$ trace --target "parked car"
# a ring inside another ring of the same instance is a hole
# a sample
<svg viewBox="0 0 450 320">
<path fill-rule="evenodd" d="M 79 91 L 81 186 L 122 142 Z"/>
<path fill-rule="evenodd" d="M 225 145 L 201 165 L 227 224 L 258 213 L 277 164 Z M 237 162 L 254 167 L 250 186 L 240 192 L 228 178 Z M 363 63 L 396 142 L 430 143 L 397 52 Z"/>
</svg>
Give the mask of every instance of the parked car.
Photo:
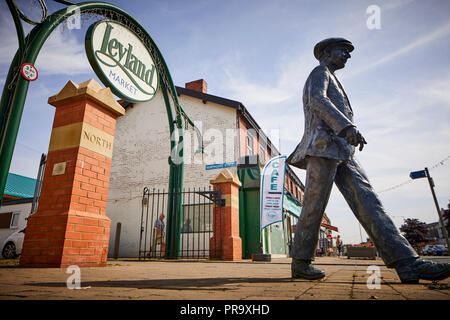
<svg viewBox="0 0 450 320">
<path fill-rule="evenodd" d="M 431 245 L 427 245 L 423 248 L 422 253 L 422 255 L 432 255 L 433 251 L 433 246 Z"/>
<path fill-rule="evenodd" d="M 13 259 L 20 255 L 21 254 L 24 237 L 26 228 L 24 228 L 11 234 L 4 242 L 2 248 L 2 254 L 3 258 L 8 259 Z"/>
<path fill-rule="evenodd" d="M 446 246 L 442 245 L 426 245 L 422 251 L 422 255 L 435 255 L 437 256 L 448 255 L 448 250 Z"/>
<path fill-rule="evenodd" d="M 435 245 L 435 250 L 434 255 L 442 256 L 443 255 L 447 252 L 447 248 L 443 245 Z"/>
</svg>

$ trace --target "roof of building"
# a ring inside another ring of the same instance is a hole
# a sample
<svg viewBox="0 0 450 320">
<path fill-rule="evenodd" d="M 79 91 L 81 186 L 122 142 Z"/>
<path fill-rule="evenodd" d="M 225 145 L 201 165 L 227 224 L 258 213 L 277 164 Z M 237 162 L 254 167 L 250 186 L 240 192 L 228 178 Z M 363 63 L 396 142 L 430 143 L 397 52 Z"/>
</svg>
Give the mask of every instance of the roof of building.
<svg viewBox="0 0 450 320">
<path fill-rule="evenodd" d="M 238 110 L 251 126 L 259 130 L 264 136 L 266 140 L 268 145 L 275 154 L 280 154 L 276 147 L 275 147 L 261 129 L 261 128 L 256 121 L 251 115 L 250 113 L 241 102 L 205 93 L 194 90 L 183 88 L 184 87 L 175 86 L 178 96 L 184 95 L 199 99 L 204 103 L 211 102 L 224 106 L 230 107 Z M 118 102 L 126 109 L 134 106 L 134 102 L 119 100 Z"/>
<path fill-rule="evenodd" d="M 37 180 L 35 179 L 12 173 L 8 173 L 4 194 L 6 195 L 23 198 L 28 198 L 33 197 Z"/>
<path fill-rule="evenodd" d="M 255 128 L 261 130 L 258 134 L 263 134 L 266 139 L 267 143 L 275 154 L 280 154 L 276 147 L 274 146 L 251 115 L 250 113 L 241 102 L 220 97 L 204 93 L 194 90 L 184 88 L 176 86 L 177 93 L 180 97 L 180 95 L 185 95 L 200 99 L 205 103 L 207 102 L 211 102 L 225 106 L 231 107 L 237 109 L 250 124 Z M 304 191 L 305 187 L 304 185 L 292 169 L 286 165 L 287 171 L 300 187 Z"/>
<path fill-rule="evenodd" d="M 205 104 L 208 102 L 210 102 L 229 107 L 236 109 L 252 127 L 257 129 L 260 131 L 258 133 L 263 135 L 264 137 L 263 141 L 267 141 L 267 144 L 270 148 L 273 154 L 279 155 L 280 153 L 270 140 L 261 129 L 261 128 L 256 121 L 251 115 L 250 113 L 241 102 L 205 93 L 198 91 L 177 86 L 175 86 L 178 96 L 184 95 L 199 99 Z M 288 166 L 286 166 L 288 172 L 300 186 L 303 191 L 305 187 L 292 169 Z M 122 100 L 118 102 L 126 109 L 133 106 L 135 104 L 133 102 L 123 101 Z"/>
<path fill-rule="evenodd" d="M 264 139 L 261 141 L 267 141 L 267 144 L 273 152 L 275 154 L 280 154 L 278 150 L 272 143 L 270 140 L 261 129 L 261 128 L 256 121 L 251 115 L 250 113 L 241 102 L 216 96 L 198 91 L 176 86 L 178 96 L 184 95 L 196 98 L 201 99 L 203 103 L 210 102 L 233 108 L 237 110 L 252 127 L 258 130 L 258 134 L 264 135 Z"/>
<path fill-rule="evenodd" d="M 228 99 L 201 92 L 198 91 L 185 88 L 176 86 L 177 93 L 180 97 L 180 95 L 185 95 L 193 97 L 200 99 L 205 103 L 207 102 L 211 102 L 230 107 L 234 108 L 238 108 L 243 107 L 242 103 L 241 102 Z"/>
<path fill-rule="evenodd" d="M 256 121 L 251 115 L 250 113 L 241 102 L 216 96 L 210 94 L 204 93 L 198 91 L 176 86 L 177 93 L 180 97 L 180 95 L 184 95 L 192 97 L 197 98 L 203 101 L 203 103 L 210 102 L 233 108 L 238 110 L 250 124 L 255 128 L 261 130 L 261 128 Z M 279 153 L 277 149 L 275 148 L 266 136 L 269 145 L 275 152 Z"/>
<path fill-rule="evenodd" d="M 293 170 L 288 164 L 286 167 L 286 170 L 291 177 L 300 187 L 303 192 L 305 190 L 305 186 L 304 185 Z"/>
</svg>

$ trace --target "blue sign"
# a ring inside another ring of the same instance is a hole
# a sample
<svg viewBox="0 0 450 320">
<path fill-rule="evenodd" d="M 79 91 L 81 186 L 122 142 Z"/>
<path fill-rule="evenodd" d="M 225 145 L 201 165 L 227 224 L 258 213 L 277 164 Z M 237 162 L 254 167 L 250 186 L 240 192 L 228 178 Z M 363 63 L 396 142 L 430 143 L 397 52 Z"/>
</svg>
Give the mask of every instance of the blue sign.
<svg viewBox="0 0 450 320">
<path fill-rule="evenodd" d="M 205 169 L 207 170 L 222 169 L 222 168 L 235 167 L 237 164 L 236 160 L 235 162 L 230 162 L 219 164 L 206 165 Z"/>
<path fill-rule="evenodd" d="M 425 170 L 422 170 L 420 171 L 411 172 L 410 174 L 410 178 L 413 179 L 423 178 L 426 177 L 426 173 Z"/>
</svg>

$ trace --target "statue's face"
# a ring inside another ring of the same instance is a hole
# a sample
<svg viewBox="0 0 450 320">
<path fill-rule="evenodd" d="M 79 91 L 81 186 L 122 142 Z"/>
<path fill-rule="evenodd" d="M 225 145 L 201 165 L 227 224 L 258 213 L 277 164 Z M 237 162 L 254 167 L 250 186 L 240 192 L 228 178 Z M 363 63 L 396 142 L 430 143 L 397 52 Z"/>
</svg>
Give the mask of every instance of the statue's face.
<svg viewBox="0 0 450 320">
<path fill-rule="evenodd" d="M 336 70 L 344 68 L 347 61 L 351 56 L 349 52 L 347 47 L 343 46 L 334 46 L 329 52 L 330 56 L 329 57 L 329 62 L 334 65 Z"/>
</svg>

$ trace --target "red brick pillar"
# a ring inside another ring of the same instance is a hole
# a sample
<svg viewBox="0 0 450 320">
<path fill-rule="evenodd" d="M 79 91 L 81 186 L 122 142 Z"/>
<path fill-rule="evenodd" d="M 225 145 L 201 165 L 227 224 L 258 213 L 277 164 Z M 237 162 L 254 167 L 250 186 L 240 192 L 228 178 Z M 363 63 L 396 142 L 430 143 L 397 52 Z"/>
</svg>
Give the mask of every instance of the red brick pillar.
<svg viewBox="0 0 450 320">
<path fill-rule="evenodd" d="M 242 185 L 237 176 L 233 175 L 228 169 L 223 169 L 214 179 L 210 181 L 215 191 L 220 190 L 222 194 L 222 199 L 225 199 L 225 206 L 220 208 L 217 206 L 214 207 L 213 216 L 213 236 L 210 240 L 210 258 L 218 258 L 222 257 L 222 260 L 238 261 L 242 259 L 242 240 L 239 235 L 239 187 Z"/>
<path fill-rule="evenodd" d="M 40 199 L 37 212 L 29 217 L 20 261 L 20 265 L 26 267 L 65 267 L 76 264 L 80 267 L 105 266 L 107 261 L 110 226 L 110 220 L 106 215 L 107 198 L 116 118 L 124 114 L 124 110 L 115 100 L 109 88 L 104 89 L 92 79 L 78 85 L 70 81 L 66 85 L 58 94 L 49 98 L 47 102 L 56 108 Z"/>
</svg>

